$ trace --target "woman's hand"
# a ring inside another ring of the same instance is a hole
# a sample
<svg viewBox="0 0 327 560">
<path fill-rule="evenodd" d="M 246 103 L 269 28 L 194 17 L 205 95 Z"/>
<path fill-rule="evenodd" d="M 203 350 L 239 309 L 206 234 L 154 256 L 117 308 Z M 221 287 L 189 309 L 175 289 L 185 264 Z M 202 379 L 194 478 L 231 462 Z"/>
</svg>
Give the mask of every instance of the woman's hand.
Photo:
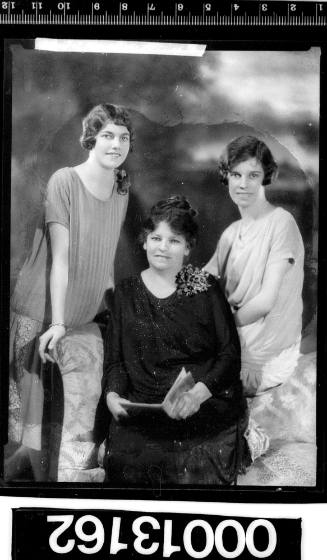
<svg viewBox="0 0 327 560">
<path fill-rule="evenodd" d="M 47 360 L 51 362 L 55 363 L 55 360 L 51 354 L 50 356 L 50 352 L 52 353 L 56 350 L 56 346 L 60 339 L 64 337 L 66 333 L 66 329 L 64 325 L 53 325 L 39 337 L 39 354 L 43 363 L 46 363 Z"/>
<path fill-rule="evenodd" d="M 191 390 L 183 393 L 178 399 L 176 403 L 173 407 L 170 413 L 171 418 L 178 419 L 184 419 L 194 414 L 198 411 L 200 407 L 200 403 L 194 394 L 191 393 Z"/>
<path fill-rule="evenodd" d="M 184 419 L 196 413 L 200 408 L 201 404 L 212 396 L 212 394 L 204 383 L 199 382 L 194 385 L 194 387 L 188 391 L 183 393 L 178 399 L 176 403 L 171 410 L 169 414 L 170 417 L 176 419 Z"/>
<path fill-rule="evenodd" d="M 118 422 L 120 417 L 123 416 L 127 417 L 128 415 L 127 410 L 123 407 L 123 403 L 127 403 L 131 402 L 126 399 L 120 397 L 117 393 L 113 392 L 109 392 L 107 395 L 106 400 L 108 408 L 111 413 L 116 421 Z"/>
</svg>

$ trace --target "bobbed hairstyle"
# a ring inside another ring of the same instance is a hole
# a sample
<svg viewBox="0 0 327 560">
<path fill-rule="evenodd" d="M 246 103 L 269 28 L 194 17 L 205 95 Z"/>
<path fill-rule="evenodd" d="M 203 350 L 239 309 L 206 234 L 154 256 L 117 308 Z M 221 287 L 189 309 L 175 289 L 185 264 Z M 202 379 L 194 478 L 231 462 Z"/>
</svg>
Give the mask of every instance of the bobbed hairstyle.
<svg viewBox="0 0 327 560">
<path fill-rule="evenodd" d="M 83 130 L 82 135 L 80 138 L 80 143 L 83 148 L 89 151 L 94 147 L 97 135 L 103 127 L 108 121 L 120 126 L 125 126 L 128 130 L 130 134 L 130 139 L 131 147 L 135 136 L 130 115 L 128 111 L 124 107 L 107 103 L 104 103 L 94 106 L 82 121 Z"/>
<path fill-rule="evenodd" d="M 181 195 L 173 195 L 164 200 L 161 200 L 151 208 L 148 215 L 144 221 L 139 239 L 142 245 L 144 243 L 148 234 L 154 231 L 161 222 L 167 223 L 175 234 L 183 236 L 188 244 L 189 248 L 193 248 L 196 244 L 198 239 L 198 224 L 196 220 L 197 211 L 192 208 L 187 198 Z"/>
<path fill-rule="evenodd" d="M 218 169 L 221 181 L 224 185 L 228 185 L 228 174 L 236 165 L 249 159 L 255 158 L 257 161 L 261 163 L 264 173 L 263 186 L 269 185 L 276 176 L 277 174 L 278 166 L 270 150 L 267 145 L 256 137 L 248 135 L 250 136 L 239 136 L 228 144 L 218 162 Z"/>
</svg>

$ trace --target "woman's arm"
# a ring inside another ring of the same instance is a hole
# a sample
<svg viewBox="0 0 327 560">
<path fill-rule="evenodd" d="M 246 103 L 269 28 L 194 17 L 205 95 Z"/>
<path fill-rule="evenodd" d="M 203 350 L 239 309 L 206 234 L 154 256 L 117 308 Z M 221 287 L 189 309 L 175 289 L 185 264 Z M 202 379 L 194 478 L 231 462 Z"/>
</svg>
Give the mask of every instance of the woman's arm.
<svg viewBox="0 0 327 560">
<path fill-rule="evenodd" d="M 122 316 L 121 301 L 121 297 L 123 300 L 125 295 L 121 296 L 119 287 L 115 291 L 113 297 L 109 298 L 109 318 L 104 341 L 104 362 L 103 389 L 107 406 L 116 421 L 118 421 L 120 416 L 128 416 L 126 409 L 122 406 L 124 402 L 130 402 L 121 396 L 126 392 L 128 383 L 127 374 L 124 364 L 124 360 L 122 348 L 122 336 L 124 336 L 123 327 L 121 323 Z M 125 331 L 125 336 L 128 335 Z"/>
<path fill-rule="evenodd" d="M 52 317 L 52 325 L 40 338 L 39 353 L 44 364 L 48 360 L 55 362 L 46 349 L 53 351 L 57 343 L 66 334 L 65 321 L 65 302 L 68 283 L 68 268 L 69 246 L 69 232 L 66 227 L 58 223 L 49 223 L 52 258 L 52 264 L 50 274 L 50 286 Z"/>
<path fill-rule="evenodd" d="M 253 323 L 267 315 L 272 309 L 275 303 L 285 275 L 288 270 L 292 265 L 288 259 L 284 259 L 280 261 L 271 263 L 267 266 L 265 271 L 261 290 L 257 295 L 237 310 L 234 315 L 235 322 L 237 326 L 243 326 Z"/>
<path fill-rule="evenodd" d="M 216 345 L 212 348 L 213 355 L 212 368 L 198 380 L 192 389 L 182 395 L 172 412 L 175 418 L 185 418 L 192 415 L 199 410 L 201 404 L 211 397 L 222 398 L 223 402 L 222 407 L 229 406 L 228 400 L 233 392 L 229 391 L 240 381 L 240 346 L 237 331 L 229 305 L 221 289 L 218 281 L 214 279 L 214 284 L 210 289 L 210 307 L 212 311 L 215 333 Z"/>
</svg>

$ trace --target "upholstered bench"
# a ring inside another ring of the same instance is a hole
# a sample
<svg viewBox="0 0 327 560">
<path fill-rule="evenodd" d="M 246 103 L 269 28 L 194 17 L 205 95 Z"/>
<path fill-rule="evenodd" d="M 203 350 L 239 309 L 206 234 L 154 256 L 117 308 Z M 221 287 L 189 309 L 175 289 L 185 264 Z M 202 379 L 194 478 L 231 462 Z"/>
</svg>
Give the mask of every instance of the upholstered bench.
<svg viewBox="0 0 327 560">
<path fill-rule="evenodd" d="M 249 401 L 252 418 L 270 435 L 270 446 L 267 452 L 253 463 L 246 474 L 239 476 L 238 484 L 244 486 L 254 485 L 265 486 L 314 486 L 316 469 L 316 352 L 301 355 L 295 372 L 285 383 Z M 61 342 L 58 349 L 58 363 L 62 377 L 64 401 L 64 411 L 58 462 L 58 482 L 104 482 L 104 472 L 98 461 L 98 446 L 94 441 L 93 435 L 96 413 L 101 393 L 101 387 L 103 356 L 103 345 L 100 330 L 94 322 L 81 328 L 70 331 Z"/>
<path fill-rule="evenodd" d="M 59 447 L 58 469 L 57 482 L 102 482 L 104 478 L 104 472 L 98 463 L 98 446 L 94 441 L 93 435 L 96 413 L 101 394 L 101 383 L 103 371 L 103 344 L 99 328 L 96 323 L 90 323 L 82 328 L 69 331 L 58 346 L 57 362 L 62 376 L 64 405 L 63 423 L 61 433 L 61 439 Z"/>
<path fill-rule="evenodd" d="M 259 396 L 249 400 L 249 407 L 252 418 L 270 437 L 270 446 L 266 453 L 254 461 L 247 473 L 239 477 L 237 485 L 280 486 L 315 486 L 316 482 L 316 352 L 301 355 L 296 369 L 290 378 L 282 385 L 276 387 Z"/>
</svg>

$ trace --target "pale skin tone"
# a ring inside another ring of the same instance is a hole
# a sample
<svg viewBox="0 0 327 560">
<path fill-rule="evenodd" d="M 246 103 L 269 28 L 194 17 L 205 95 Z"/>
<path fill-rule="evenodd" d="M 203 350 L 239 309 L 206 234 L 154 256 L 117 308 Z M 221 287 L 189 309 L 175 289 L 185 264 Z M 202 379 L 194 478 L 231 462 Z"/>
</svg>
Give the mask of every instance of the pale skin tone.
<svg viewBox="0 0 327 560">
<path fill-rule="evenodd" d="M 228 185 L 230 197 L 238 207 L 245 228 L 254 221 L 273 211 L 274 207 L 267 200 L 265 194 L 265 188 L 262 184 L 264 177 L 264 171 L 261 163 L 256 158 L 252 158 L 239 163 L 233 167 L 228 175 Z M 267 266 L 265 271 L 261 289 L 259 293 L 251 300 L 244 305 L 235 312 L 234 317 L 237 326 L 244 326 L 255 322 L 264 317 L 272 310 L 278 295 L 285 274 L 292 265 L 287 259 L 274 263 Z"/>
<path fill-rule="evenodd" d="M 115 125 L 112 121 L 107 121 L 97 135 L 95 146 L 90 150 L 88 160 L 74 168 L 79 175 L 85 186 L 94 196 L 102 200 L 108 200 L 112 195 L 115 179 L 115 170 L 126 159 L 130 146 L 130 135 L 128 130 L 125 126 Z M 52 256 L 52 265 L 50 273 L 50 288 L 52 312 L 52 323 L 65 323 L 65 302 L 68 282 L 69 256 L 69 230 L 58 223 L 50 223 L 49 228 Z M 31 463 L 35 481 L 45 481 L 47 475 L 43 468 L 40 459 L 40 451 L 27 448 L 22 445 L 6 463 L 6 474 L 9 480 L 16 477 L 27 464 Z M 39 354 L 44 364 L 47 360 L 54 362 L 54 354 L 57 343 L 66 335 L 66 327 L 58 325 L 49 328 L 40 338 Z"/>
<path fill-rule="evenodd" d="M 141 273 L 142 279 L 148 290 L 158 298 L 165 298 L 175 292 L 176 288 L 176 276 L 183 266 L 184 258 L 189 255 L 190 250 L 184 236 L 173 232 L 168 223 L 163 221 L 159 223 L 154 231 L 148 234 L 144 243 L 143 247 L 147 254 L 149 267 Z M 193 388 L 183 394 L 176 403 L 174 407 L 169 413 L 170 417 L 177 420 L 184 419 L 196 413 L 199 409 L 202 403 L 212 396 L 211 393 L 204 383 L 198 381 Z M 107 396 L 107 405 L 117 422 L 121 416 L 129 416 L 123 404 L 130 402 L 113 392 L 109 392 Z"/>
<path fill-rule="evenodd" d="M 125 126 L 117 125 L 108 120 L 104 125 L 95 138 L 95 146 L 90 150 L 88 160 L 74 168 L 89 191 L 97 198 L 101 200 L 108 200 L 112 195 L 115 179 L 115 170 L 127 157 L 130 146 L 130 135 L 128 130 Z M 61 325 L 52 326 L 40 336 L 39 354 L 44 364 L 47 360 L 54 362 L 53 354 L 59 341 L 66 334 L 65 321 L 65 304 L 68 282 L 69 254 L 69 230 L 59 223 L 50 223 L 49 227 L 52 253 L 52 265 L 50 275 L 50 288 L 52 312 L 52 323 Z"/>
</svg>

